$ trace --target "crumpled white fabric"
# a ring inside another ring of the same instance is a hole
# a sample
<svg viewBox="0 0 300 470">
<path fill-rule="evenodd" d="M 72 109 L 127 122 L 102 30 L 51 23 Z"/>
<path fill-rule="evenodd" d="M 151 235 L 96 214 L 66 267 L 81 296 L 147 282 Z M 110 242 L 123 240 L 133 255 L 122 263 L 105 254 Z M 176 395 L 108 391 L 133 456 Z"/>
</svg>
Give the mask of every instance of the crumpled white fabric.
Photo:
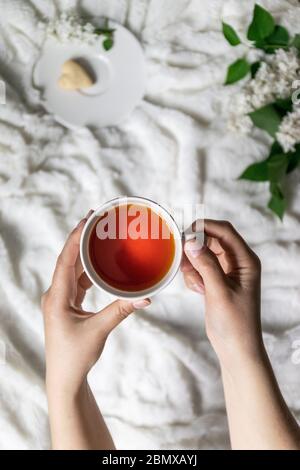
<svg viewBox="0 0 300 470">
<path fill-rule="evenodd" d="M 266 343 L 285 398 L 297 417 L 300 418 L 300 378 L 299 273 L 300 258 L 299 231 L 300 212 L 299 207 L 300 187 L 295 173 L 287 187 L 290 208 L 282 224 L 265 209 L 268 190 L 265 184 L 256 185 L 235 180 L 246 165 L 265 156 L 269 145 L 267 137 L 259 132 L 247 137 L 230 134 L 225 127 L 228 100 L 239 86 L 222 87 L 227 65 L 243 52 L 243 46 L 231 48 L 221 35 L 221 18 L 242 32 L 250 19 L 254 1 L 222 0 L 123 0 L 82 1 L 54 0 L 0 0 L 0 78 L 7 84 L 7 105 L 0 105 L 0 273 L 0 447 L 4 449 L 47 449 L 50 445 L 44 382 L 44 351 L 40 296 L 48 286 L 56 257 L 68 232 L 90 207 L 94 207 L 117 195 L 143 195 L 168 205 L 194 200 L 205 202 L 207 216 L 231 220 L 256 250 L 263 262 L 262 312 Z M 203 321 L 203 303 L 198 295 L 185 291 L 180 274 L 170 287 L 155 298 L 150 308 L 131 317 L 111 335 L 102 358 L 91 374 L 92 386 L 119 448 L 178 449 L 221 449 L 230 447 L 219 368 L 215 355 L 205 336 Z M 43 30 L 38 25 L 61 11 L 73 8 L 85 13 L 108 16 L 128 26 L 143 44 L 148 64 L 147 92 L 144 101 L 121 126 L 108 129 L 71 131 L 64 129 L 42 110 L 38 91 L 32 88 L 31 71 L 43 40 Z M 295 0 L 268 0 L 260 2 L 294 32 L 299 32 L 299 3 Z M 90 307 L 97 308 L 111 299 L 92 289 L 87 301 Z"/>
</svg>

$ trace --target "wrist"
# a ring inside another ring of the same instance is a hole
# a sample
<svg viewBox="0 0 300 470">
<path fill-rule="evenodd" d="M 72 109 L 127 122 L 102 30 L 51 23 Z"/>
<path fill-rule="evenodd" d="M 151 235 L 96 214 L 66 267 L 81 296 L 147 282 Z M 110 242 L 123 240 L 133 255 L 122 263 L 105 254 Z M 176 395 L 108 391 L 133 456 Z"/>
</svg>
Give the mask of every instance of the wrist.
<svg viewBox="0 0 300 470">
<path fill-rule="evenodd" d="M 84 396 L 88 387 L 87 376 L 75 380 L 67 377 L 63 377 L 63 381 L 59 376 L 46 373 L 46 389 L 48 401 L 57 403 L 58 402 L 65 403 L 78 400 Z"/>
<path fill-rule="evenodd" d="M 215 348 L 216 353 L 220 363 L 221 370 L 224 372 L 228 372 L 231 374 L 239 374 L 241 370 L 250 367 L 257 365 L 263 366 L 268 362 L 268 358 L 262 338 L 257 340 L 254 344 L 249 345 L 244 343 L 237 345 L 233 343 L 225 348 Z"/>
</svg>

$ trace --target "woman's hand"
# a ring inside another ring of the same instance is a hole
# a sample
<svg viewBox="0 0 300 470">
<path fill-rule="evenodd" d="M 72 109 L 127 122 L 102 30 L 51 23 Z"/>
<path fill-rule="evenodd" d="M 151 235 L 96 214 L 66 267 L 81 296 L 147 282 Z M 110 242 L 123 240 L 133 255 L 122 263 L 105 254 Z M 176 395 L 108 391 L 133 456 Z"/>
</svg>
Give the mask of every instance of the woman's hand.
<svg viewBox="0 0 300 470">
<path fill-rule="evenodd" d="M 206 246 L 199 245 L 197 240 L 186 242 L 185 247 L 186 256 L 183 261 L 182 266 L 186 284 L 192 289 L 205 295 L 205 318 L 207 334 L 220 361 L 232 449 L 269 449 L 273 450 L 284 449 L 300 449 L 300 431 L 281 394 L 263 344 L 260 320 L 260 278 L 261 268 L 259 260 L 242 238 L 228 222 L 219 222 L 205 219 L 204 230 L 208 240 Z"/>
<path fill-rule="evenodd" d="M 58 258 L 51 285 L 42 298 L 42 308 L 44 316 L 46 349 L 46 379 L 48 391 L 53 387 L 57 392 L 57 384 L 62 389 L 68 390 L 72 393 L 77 391 L 85 379 L 89 371 L 101 355 L 106 340 L 109 334 L 116 326 L 136 309 L 145 307 L 151 303 L 148 299 L 134 303 L 118 300 L 114 302 L 101 311 L 96 313 L 84 311 L 82 305 L 87 289 L 91 287 L 91 283 L 84 271 L 80 260 L 79 251 L 80 237 L 85 224 L 92 211 L 82 220 L 69 236 L 61 253 Z"/>
<path fill-rule="evenodd" d="M 205 220 L 204 229 L 207 239 L 206 244 L 202 247 L 197 240 L 191 240 L 185 244 L 185 255 L 181 266 L 186 285 L 196 292 L 204 294 L 206 311 L 205 318 L 207 334 L 219 358 L 223 363 L 237 357 L 236 353 L 247 354 L 254 356 L 261 352 L 263 347 L 260 319 L 260 283 L 261 267 L 259 259 L 229 222 Z"/>
<path fill-rule="evenodd" d="M 82 220 L 69 236 L 61 253 L 58 258 L 51 286 L 44 295 L 42 301 L 42 308 L 44 317 L 46 348 L 46 383 L 52 443 L 53 449 L 114 449 L 114 443 L 86 379 L 88 372 L 100 357 L 109 333 L 124 319 L 136 309 L 146 307 L 151 302 L 147 299 L 134 303 L 119 300 L 114 302 L 101 311 L 96 313 L 84 311 L 82 305 L 87 289 L 91 287 L 91 283 L 83 270 L 79 254 L 80 237 L 86 221 L 93 211 L 90 211 L 88 215 Z"/>
</svg>

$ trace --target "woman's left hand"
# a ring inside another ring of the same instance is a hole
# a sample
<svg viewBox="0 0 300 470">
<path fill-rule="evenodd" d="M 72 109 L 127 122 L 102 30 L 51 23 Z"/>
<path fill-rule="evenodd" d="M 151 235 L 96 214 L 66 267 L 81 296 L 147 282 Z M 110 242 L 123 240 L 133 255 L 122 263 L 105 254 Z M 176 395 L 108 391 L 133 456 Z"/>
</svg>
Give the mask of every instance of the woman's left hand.
<svg viewBox="0 0 300 470">
<path fill-rule="evenodd" d="M 48 391 L 53 387 L 56 391 L 58 387 L 72 393 L 79 389 L 86 378 L 89 371 L 99 358 L 103 350 L 108 335 L 120 322 L 126 318 L 136 309 L 144 308 L 150 304 L 150 300 L 146 299 L 135 303 L 118 300 L 109 305 L 101 311 L 95 313 L 83 310 L 82 305 L 86 292 L 91 286 L 91 282 L 83 270 L 79 254 L 80 237 L 85 224 L 92 211 L 87 215 L 70 234 L 61 253 L 58 257 L 51 285 L 42 298 L 42 307 L 44 318 L 46 350 L 46 380 Z"/>
</svg>

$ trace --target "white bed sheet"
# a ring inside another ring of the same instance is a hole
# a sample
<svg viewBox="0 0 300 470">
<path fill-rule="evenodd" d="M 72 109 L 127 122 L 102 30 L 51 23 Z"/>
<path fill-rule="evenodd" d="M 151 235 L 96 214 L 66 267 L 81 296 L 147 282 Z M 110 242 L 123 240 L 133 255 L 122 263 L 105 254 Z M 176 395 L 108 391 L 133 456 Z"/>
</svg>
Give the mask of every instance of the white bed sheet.
<svg viewBox="0 0 300 470">
<path fill-rule="evenodd" d="M 79 1 L 47 0 L 0 0 L 0 78 L 7 83 L 7 103 L 0 108 L 0 449 L 47 449 L 50 445 L 44 382 L 43 328 L 40 307 L 40 294 L 47 288 L 57 255 L 68 232 L 87 210 L 117 195 L 142 195 L 166 204 L 195 200 L 205 202 L 207 216 L 231 220 L 261 257 L 263 264 L 263 285 L 262 308 L 265 338 L 284 396 L 300 420 L 300 366 L 295 355 L 300 339 L 299 313 L 300 287 L 299 203 L 300 189 L 296 174 L 291 177 L 288 191 L 290 208 L 282 224 L 264 208 L 269 193 L 266 184 L 256 185 L 235 180 L 247 164 L 265 157 L 269 144 L 268 138 L 259 132 L 247 137 L 231 134 L 226 130 L 226 111 L 229 99 L 238 87 L 222 87 L 227 65 L 240 55 L 241 50 L 229 46 L 221 35 L 221 18 L 242 30 L 248 24 L 255 2 L 246 0 L 87 0 Z M 92 386 L 119 448 L 178 449 L 221 449 L 230 447 L 218 362 L 203 332 L 203 301 L 195 294 L 185 291 L 180 275 L 168 289 L 155 298 L 150 308 L 131 317 L 111 335 L 102 358 L 91 374 Z M 39 94 L 31 85 L 31 71 L 44 36 L 37 24 L 61 11 L 71 8 L 116 19 L 131 29 L 143 44 L 148 62 L 147 92 L 144 101 L 120 127 L 95 130 L 67 131 L 42 110 Z M 299 32 L 300 5 L 296 0 L 261 1 L 291 30 Z M 87 303 L 95 308 L 108 302 L 108 297 L 92 290 Z"/>
</svg>

